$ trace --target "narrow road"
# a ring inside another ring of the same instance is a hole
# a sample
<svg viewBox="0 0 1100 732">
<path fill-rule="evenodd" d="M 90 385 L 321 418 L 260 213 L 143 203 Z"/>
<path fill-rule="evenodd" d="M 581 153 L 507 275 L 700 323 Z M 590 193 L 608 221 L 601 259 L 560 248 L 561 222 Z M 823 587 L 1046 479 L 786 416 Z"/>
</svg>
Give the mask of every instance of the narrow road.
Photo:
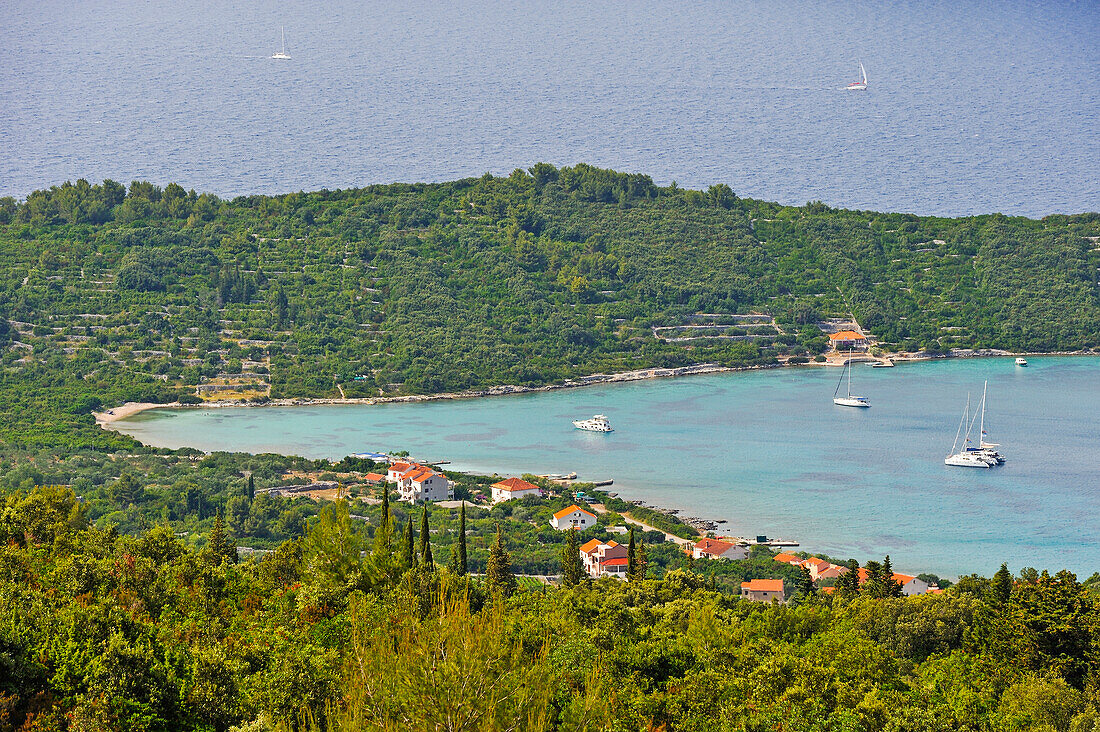
<svg viewBox="0 0 1100 732">
<path fill-rule="evenodd" d="M 696 542 L 663 531 L 657 528 L 635 519 L 628 514 L 618 514 L 623 517 L 624 521 L 639 527 L 646 531 L 657 531 L 663 533 L 667 541 L 671 541 L 680 545 L 692 545 Z M 604 504 L 589 504 L 596 512 L 605 514 L 609 512 Z"/>
</svg>

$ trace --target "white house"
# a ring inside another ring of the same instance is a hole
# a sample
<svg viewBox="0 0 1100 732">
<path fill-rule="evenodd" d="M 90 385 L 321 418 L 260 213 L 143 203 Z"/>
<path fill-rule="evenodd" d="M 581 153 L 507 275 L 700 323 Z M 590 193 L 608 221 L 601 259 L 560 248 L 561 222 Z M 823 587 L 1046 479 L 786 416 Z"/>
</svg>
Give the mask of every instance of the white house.
<svg viewBox="0 0 1100 732">
<path fill-rule="evenodd" d="M 566 530 L 571 529 L 584 530 L 590 527 L 596 523 L 596 516 L 576 505 L 573 505 L 555 513 L 550 521 L 552 527 L 559 530 Z"/>
<path fill-rule="evenodd" d="M 429 468 L 414 464 L 398 477 L 397 484 L 400 500 L 412 503 L 420 503 L 434 501 L 447 500 L 453 497 L 453 489 L 449 480 L 443 475 Z"/>
<path fill-rule="evenodd" d="M 541 490 L 538 486 L 516 477 L 512 477 L 491 485 L 491 497 L 494 504 L 500 502 L 529 495 L 541 496 Z"/>
<path fill-rule="evenodd" d="M 392 483 L 398 482 L 400 476 L 416 464 L 409 462 L 395 462 L 389 465 L 386 475 L 386 481 Z"/>
<path fill-rule="evenodd" d="M 694 559 L 706 558 L 713 559 L 742 560 L 749 557 L 749 549 L 747 545 L 715 539 L 704 538 L 696 543 L 692 548 L 691 553 Z"/>
<path fill-rule="evenodd" d="M 748 582 L 741 582 L 741 597 L 752 602 L 772 602 L 785 603 L 785 598 L 782 580 L 755 579 Z"/>
</svg>

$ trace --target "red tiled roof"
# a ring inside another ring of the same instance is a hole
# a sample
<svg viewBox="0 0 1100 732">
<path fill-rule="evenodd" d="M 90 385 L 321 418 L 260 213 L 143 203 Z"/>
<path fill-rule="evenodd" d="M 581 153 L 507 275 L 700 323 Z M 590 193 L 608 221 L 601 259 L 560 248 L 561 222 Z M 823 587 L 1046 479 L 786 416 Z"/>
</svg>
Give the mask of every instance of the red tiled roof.
<svg viewBox="0 0 1100 732">
<path fill-rule="evenodd" d="M 558 519 L 562 518 L 576 511 L 584 514 L 594 519 L 596 518 L 594 514 L 588 512 L 576 505 L 574 505 L 556 512 L 553 516 Z"/>
<path fill-rule="evenodd" d="M 381 474 L 370 472 L 372 473 L 367 473 L 364 477 L 365 480 L 370 481 L 378 481 L 383 480 L 385 476 Z"/>
<path fill-rule="evenodd" d="M 846 330 L 829 335 L 830 340 L 860 340 L 865 339 L 865 336 L 857 332 L 850 330 Z"/>
<path fill-rule="evenodd" d="M 533 484 L 516 477 L 511 477 L 494 484 L 491 487 L 506 491 L 517 491 L 540 490 L 539 486 Z"/>
<path fill-rule="evenodd" d="M 892 578 L 903 586 L 913 580 L 913 576 L 895 573 L 893 573 Z M 859 580 L 860 584 L 866 582 L 869 577 L 869 571 L 865 568 L 861 567 L 858 571 Z"/>
<path fill-rule="evenodd" d="M 709 554 L 720 555 L 733 548 L 735 544 L 728 542 L 711 539 L 702 539 L 696 543 L 696 547 L 700 552 Z"/>
<path fill-rule="evenodd" d="M 748 582 L 742 582 L 740 587 L 744 590 L 755 591 L 782 592 L 783 588 L 783 580 L 754 579 Z"/>
<path fill-rule="evenodd" d="M 401 473 L 406 471 L 413 464 L 406 462 L 395 462 L 389 466 L 389 470 L 394 471 Z"/>
<path fill-rule="evenodd" d="M 591 539 L 580 547 L 580 551 L 587 554 L 593 551 L 601 545 L 601 541 L 597 539 Z"/>
<path fill-rule="evenodd" d="M 625 557 L 621 557 L 619 558 L 612 558 L 603 560 L 599 563 L 603 566 L 617 566 L 628 565 L 629 559 Z"/>
<path fill-rule="evenodd" d="M 774 558 L 775 561 L 781 562 L 794 565 L 802 562 L 802 560 L 793 554 L 785 553 L 779 553 Z"/>
</svg>

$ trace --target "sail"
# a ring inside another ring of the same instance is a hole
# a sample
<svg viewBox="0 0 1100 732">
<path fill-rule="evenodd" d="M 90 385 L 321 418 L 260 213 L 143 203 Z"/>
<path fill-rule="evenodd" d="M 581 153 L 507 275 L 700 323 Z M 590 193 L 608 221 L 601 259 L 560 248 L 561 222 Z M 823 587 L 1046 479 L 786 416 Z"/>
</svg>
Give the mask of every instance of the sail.
<svg viewBox="0 0 1100 732">
<path fill-rule="evenodd" d="M 859 67 L 860 65 L 861 79 L 863 84 L 867 84 L 867 78 L 865 70 L 863 65 L 860 60 Z"/>
</svg>

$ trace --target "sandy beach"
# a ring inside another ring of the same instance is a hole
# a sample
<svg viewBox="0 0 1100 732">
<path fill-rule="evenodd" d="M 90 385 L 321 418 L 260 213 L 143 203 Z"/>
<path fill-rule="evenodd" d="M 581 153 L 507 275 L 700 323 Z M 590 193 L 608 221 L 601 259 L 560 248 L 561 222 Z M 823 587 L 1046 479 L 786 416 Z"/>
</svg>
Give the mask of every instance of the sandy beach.
<svg viewBox="0 0 1100 732">
<path fill-rule="evenodd" d="M 132 402 L 128 402 L 120 406 L 105 410 L 102 412 L 93 412 L 96 423 L 102 427 L 104 427 L 116 421 L 153 408 L 174 407 L 184 406 L 177 402 L 164 404 Z"/>
</svg>

